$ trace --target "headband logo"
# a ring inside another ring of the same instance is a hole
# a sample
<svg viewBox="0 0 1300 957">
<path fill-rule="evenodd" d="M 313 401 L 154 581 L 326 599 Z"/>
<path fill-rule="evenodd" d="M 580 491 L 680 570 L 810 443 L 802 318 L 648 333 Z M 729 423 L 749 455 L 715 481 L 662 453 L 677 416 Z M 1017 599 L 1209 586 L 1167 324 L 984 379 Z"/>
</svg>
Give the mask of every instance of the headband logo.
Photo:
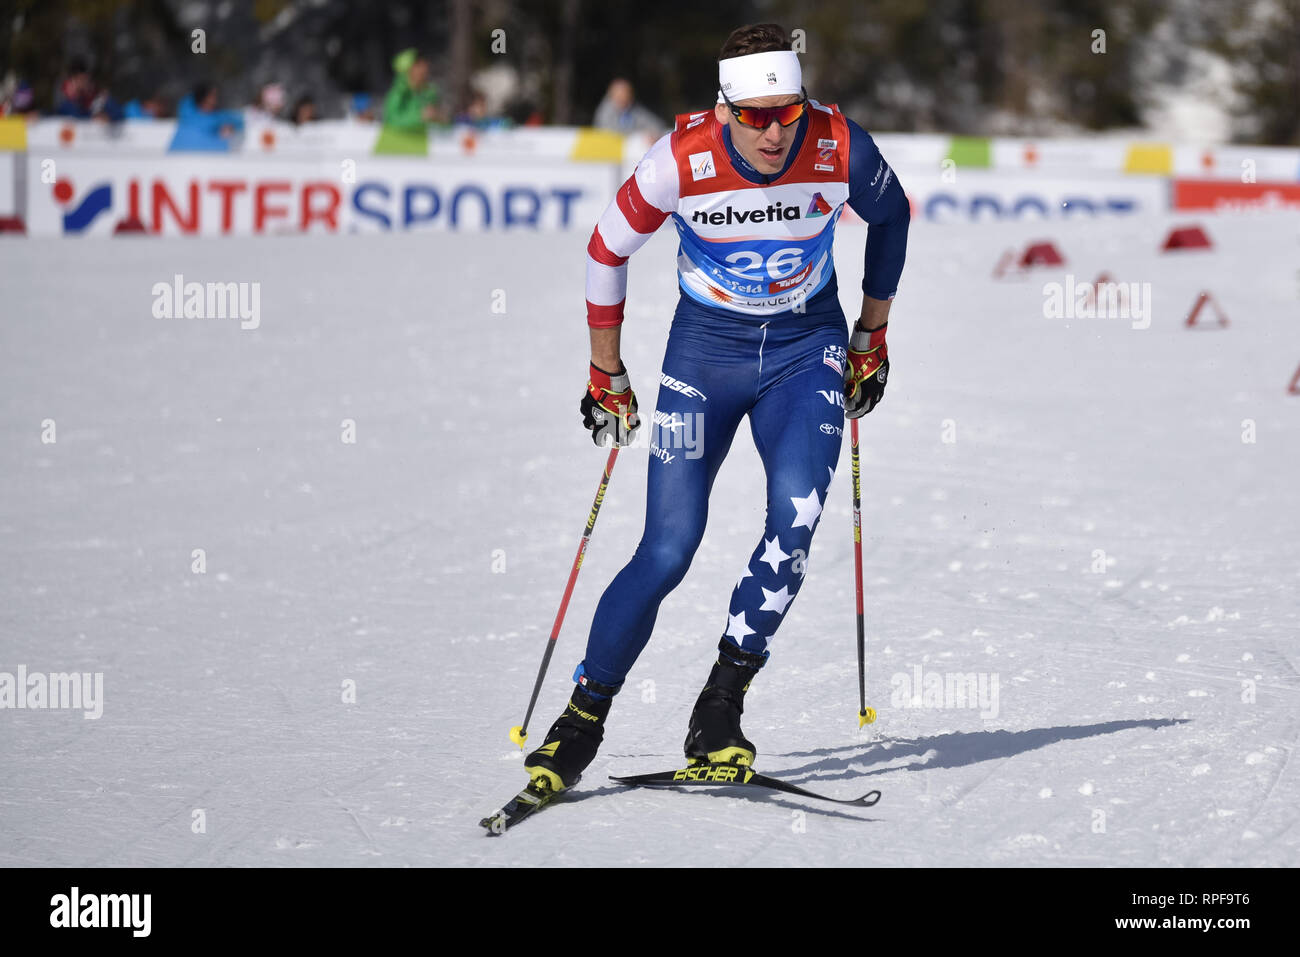
<svg viewBox="0 0 1300 957">
<path fill-rule="evenodd" d="M 767 75 L 767 81 L 769 85 L 776 85 L 777 81 L 776 73 L 770 72 Z"/>
</svg>

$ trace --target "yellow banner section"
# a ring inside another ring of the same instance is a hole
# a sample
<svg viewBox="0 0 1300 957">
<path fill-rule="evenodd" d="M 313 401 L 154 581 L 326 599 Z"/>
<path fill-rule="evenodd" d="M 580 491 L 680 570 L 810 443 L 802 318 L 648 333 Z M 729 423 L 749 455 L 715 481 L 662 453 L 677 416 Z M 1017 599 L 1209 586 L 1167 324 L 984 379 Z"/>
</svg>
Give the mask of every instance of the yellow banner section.
<svg viewBox="0 0 1300 957">
<path fill-rule="evenodd" d="M 575 161 L 592 161 L 621 162 L 623 158 L 623 137 L 620 133 L 589 127 L 584 127 L 577 130 L 577 136 L 569 158 Z"/>
<path fill-rule="evenodd" d="M 1157 143 L 1136 143 L 1129 146 L 1125 159 L 1124 172 L 1129 173 L 1171 175 L 1173 171 L 1173 150 L 1169 144 Z"/>
<path fill-rule="evenodd" d="M 26 120 L 22 117 L 0 117 L 0 151 L 25 151 L 27 147 L 26 126 Z"/>
</svg>

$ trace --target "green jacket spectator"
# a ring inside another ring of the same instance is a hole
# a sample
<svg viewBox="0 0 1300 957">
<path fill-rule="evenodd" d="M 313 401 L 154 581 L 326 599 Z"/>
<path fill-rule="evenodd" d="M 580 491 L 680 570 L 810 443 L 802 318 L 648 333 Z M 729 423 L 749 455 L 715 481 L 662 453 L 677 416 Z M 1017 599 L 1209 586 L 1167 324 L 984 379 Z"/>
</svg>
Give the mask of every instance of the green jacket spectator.
<svg viewBox="0 0 1300 957">
<path fill-rule="evenodd" d="M 397 55 L 393 61 L 395 76 L 393 84 L 384 100 L 383 125 L 375 147 L 376 154 L 428 155 L 427 128 L 429 123 L 436 120 L 439 95 L 438 87 L 428 80 L 429 63 L 412 48 Z"/>
</svg>

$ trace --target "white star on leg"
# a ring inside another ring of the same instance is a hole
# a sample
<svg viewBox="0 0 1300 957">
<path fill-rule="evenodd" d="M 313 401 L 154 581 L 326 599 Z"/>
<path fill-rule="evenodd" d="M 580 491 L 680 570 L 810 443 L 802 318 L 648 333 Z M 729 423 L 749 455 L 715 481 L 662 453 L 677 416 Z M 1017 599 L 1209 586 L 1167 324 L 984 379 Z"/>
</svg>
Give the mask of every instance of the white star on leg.
<svg viewBox="0 0 1300 957">
<path fill-rule="evenodd" d="M 759 610 L 776 612 L 781 615 L 794 596 L 790 594 L 786 585 L 777 591 L 771 591 L 765 588 L 760 588 L 765 599 Z"/>
<path fill-rule="evenodd" d="M 729 615 L 728 627 L 723 635 L 733 637 L 739 645 L 747 635 L 755 634 L 755 630 L 748 627 L 745 620 L 745 614 L 743 611 L 737 615 Z"/>
<path fill-rule="evenodd" d="M 796 497 L 791 497 L 791 501 L 796 509 L 796 516 L 790 528 L 805 527 L 813 529 L 822 508 L 816 489 L 814 488 L 807 497 L 802 498 Z"/>
<path fill-rule="evenodd" d="M 779 536 L 775 536 L 770 540 L 765 540 L 764 544 L 766 546 L 764 554 L 759 560 L 770 565 L 774 573 L 779 572 L 779 567 L 782 562 L 791 556 L 783 551 L 779 543 Z"/>
</svg>

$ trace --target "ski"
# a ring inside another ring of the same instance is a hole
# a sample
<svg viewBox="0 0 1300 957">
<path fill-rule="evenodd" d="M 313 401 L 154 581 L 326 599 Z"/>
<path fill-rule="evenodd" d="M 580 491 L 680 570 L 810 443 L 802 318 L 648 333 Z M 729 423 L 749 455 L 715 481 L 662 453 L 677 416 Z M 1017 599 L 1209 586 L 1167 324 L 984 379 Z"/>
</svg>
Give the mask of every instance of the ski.
<svg viewBox="0 0 1300 957">
<path fill-rule="evenodd" d="M 480 826 L 487 829 L 488 836 L 498 836 L 536 811 L 545 806 L 557 795 L 549 789 L 538 788 L 531 782 L 526 788 L 521 791 L 500 810 L 479 822 Z"/>
<path fill-rule="evenodd" d="M 766 788 L 808 798 L 862 807 L 874 806 L 880 799 L 882 793 L 875 789 L 860 797 L 851 799 L 837 798 L 811 791 L 789 782 L 762 774 L 746 766 L 729 764 L 701 764 L 682 769 L 629 776 L 611 776 L 611 780 L 629 786 L 669 787 L 690 786 L 740 786 Z"/>
</svg>

